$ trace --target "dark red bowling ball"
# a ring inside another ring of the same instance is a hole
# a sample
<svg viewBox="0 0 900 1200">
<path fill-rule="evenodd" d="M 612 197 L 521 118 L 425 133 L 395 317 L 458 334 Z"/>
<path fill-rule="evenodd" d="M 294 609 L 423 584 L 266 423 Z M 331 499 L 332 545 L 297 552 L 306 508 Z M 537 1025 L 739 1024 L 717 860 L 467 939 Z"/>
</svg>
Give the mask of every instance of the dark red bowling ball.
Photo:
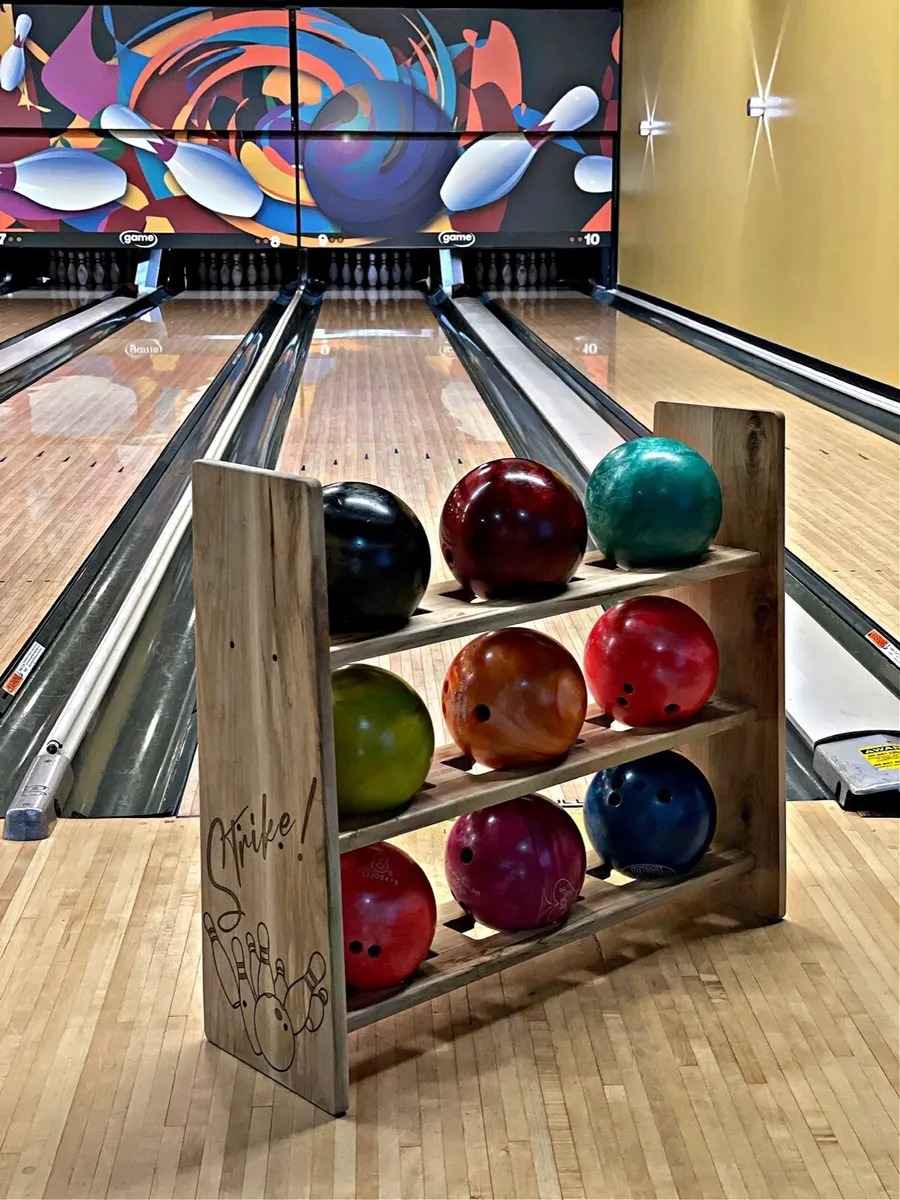
<svg viewBox="0 0 900 1200">
<path fill-rule="evenodd" d="M 466 474 L 451 491 L 442 510 L 439 532 L 442 555 L 454 576 L 467 591 L 485 599 L 529 599 L 564 587 L 577 570 L 585 552 L 587 536 L 586 515 L 577 494 L 564 478 L 541 463 L 510 457 L 485 463 Z"/>
<path fill-rule="evenodd" d="M 345 966 L 347 983 L 357 989 L 367 991 L 396 986 L 409 977 L 426 957 L 434 937 L 436 926 L 436 902 L 431 886 L 422 868 L 405 851 L 382 841 L 341 855 L 341 877 Z"/>
<path fill-rule="evenodd" d="M 561 921 L 577 899 L 584 880 L 586 865 L 585 843 L 573 818 L 556 804 L 538 795 L 528 795 L 459 817 L 451 829 L 445 848 L 445 872 L 453 897 L 480 923 L 501 931 L 531 929 Z"/>
<path fill-rule="evenodd" d="M 696 714 L 710 698 L 718 677 L 719 655 L 716 640 L 702 616 L 686 605 L 669 597 L 651 596 L 628 599 L 604 612 L 591 631 L 585 645 L 584 662 L 586 680 L 596 703 L 615 719 L 630 726 L 662 725 L 681 721 Z"/>
<path fill-rule="evenodd" d="M 450 735 L 463 752 L 481 764 L 495 769 L 550 762 L 566 754 L 577 738 L 585 718 L 588 693 L 577 661 L 564 646 L 540 632 L 516 627 L 487 632 L 465 645 L 450 664 L 442 689 L 442 710 Z"/>
</svg>

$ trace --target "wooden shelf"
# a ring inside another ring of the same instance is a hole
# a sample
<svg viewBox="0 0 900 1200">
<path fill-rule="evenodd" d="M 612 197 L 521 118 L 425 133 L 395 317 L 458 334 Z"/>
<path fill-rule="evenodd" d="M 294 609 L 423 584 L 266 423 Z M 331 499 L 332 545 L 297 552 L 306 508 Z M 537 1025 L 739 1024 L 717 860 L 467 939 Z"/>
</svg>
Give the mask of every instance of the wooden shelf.
<svg viewBox="0 0 900 1200">
<path fill-rule="evenodd" d="M 562 924 L 538 930 L 494 934 L 478 939 L 470 938 L 464 930 L 473 926 L 455 903 L 440 906 L 437 931 L 431 954 L 408 985 L 390 994 L 359 994 L 348 1001 L 347 1029 L 351 1032 L 540 954 L 631 919 L 660 906 L 677 901 L 754 869 L 754 855 L 737 849 L 707 854 L 690 874 L 670 879 L 640 880 L 618 885 L 587 875 L 581 897 Z"/>
<path fill-rule="evenodd" d="M 489 629 L 523 623 L 612 602 L 635 595 L 652 593 L 742 572 L 759 565 L 759 552 L 714 546 L 702 562 L 692 567 L 680 568 L 627 570 L 613 567 L 597 551 L 586 555 L 577 577 L 565 590 L 547 598 L 525 602 L 492 602 L 466 599 L 454 580 L 428 589 L 418 611 L 402 629 L 386 634 L 360 639 L 334 641 L 331 646 L 331 669 L 354 662 L 456 638 L 472 636 Z"/>
<path fill-rule="evenodd" d="M 547 766 L 472 772 L 472 764 L 453 743 L 439 748 L 423 789 L 404 810 L 379 819 L 342 821 L 339 836 L 339 848 L 342 853 L 526 794 L 590 774 L 599 770 L 729 730 L 755 720 L 755 708 L 715 698 L 692 720 L 661 728 L 611 729 L 611 719 L 591 707 L 577 743 L 565 758 Z"/>
</svg>

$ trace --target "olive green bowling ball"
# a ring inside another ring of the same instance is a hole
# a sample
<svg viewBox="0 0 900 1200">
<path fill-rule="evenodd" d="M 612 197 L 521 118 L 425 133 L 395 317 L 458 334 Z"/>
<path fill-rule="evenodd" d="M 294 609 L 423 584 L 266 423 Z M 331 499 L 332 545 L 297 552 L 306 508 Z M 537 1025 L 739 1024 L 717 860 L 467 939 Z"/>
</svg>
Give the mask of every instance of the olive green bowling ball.
<svg viewBox="0 0 900 1200">
<path fill-rule="evenodd" d="M 702 558 L 721 524 L 722 496 L 719 482 L 709 463 L 694 449 L 676 440 L 659 437 L 643 437 L 625 443 L 609 452 L 596 466 L 586 487 L 585 502 L 589 531 L 598 549 L 619 565 L 632 568 L 662 565 L 685 566 Z"/>
<path fill-rule="evenodd" d="M 435 744 L 433 726 L 426 706 L 415 690 L 399 676 L 375 666 L 354 665 L 336 671 L 332 677 L 338 806 L 341 815 L 367 815 L 403 807 L 421 786 L 429 771 Z"/>
</svg>

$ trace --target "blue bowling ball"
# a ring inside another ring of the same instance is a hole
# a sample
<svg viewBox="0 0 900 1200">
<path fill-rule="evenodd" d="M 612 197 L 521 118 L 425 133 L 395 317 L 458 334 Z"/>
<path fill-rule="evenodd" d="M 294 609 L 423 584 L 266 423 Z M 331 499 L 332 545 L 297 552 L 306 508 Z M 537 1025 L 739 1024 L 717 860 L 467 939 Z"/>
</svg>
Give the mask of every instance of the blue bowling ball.
<svg viewBox="0 0 900 1200">
<path fill-rule="evenodd" d="M 600 859 L 618 871 L 634 878 L 658 878 L 686 873 L 697 863 L 710 846 L 716 828 L 716 804 L 714 794 L 705 776 L 694 764 L 680 754 L 666 751 L 599 772 L 590 783 L 584 805 L 585 826 L 590 840 Z"/>
</svg>

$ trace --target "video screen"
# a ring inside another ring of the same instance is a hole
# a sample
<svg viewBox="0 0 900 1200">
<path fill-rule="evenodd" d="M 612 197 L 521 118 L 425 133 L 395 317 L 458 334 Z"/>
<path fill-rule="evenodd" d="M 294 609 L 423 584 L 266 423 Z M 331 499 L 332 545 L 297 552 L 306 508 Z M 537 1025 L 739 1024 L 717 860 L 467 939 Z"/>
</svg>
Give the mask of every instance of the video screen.
<svg viewBox="0 0 900 1200">
<path fill-rule="evenodd" d="M 506 9 L 253 8 L 47 4 L 27 12 L 3 5 L 0 18 L 0 238 L 4 245 L 105 245 L 245 248 L 288 245 L 499 246 L 601 245 L 609 237 L 618 126 L 619 13 L 611 9 L 541 12 Z"/>
<path fill-rule="evenodd" d="M 599 7 L 591 10 L 441 9 L 334 8 L 296 10 L 300 126 L 313 132 L 334 127 L 339 113 L 356 109 L 347 132 L 391 133 L 497 133 L 533 129 L 549 132 L 611 132 L 618 128 L 618 76 L 620 13 Z"/>
<path fill-rule="evenodd" d="M 519 135 L 496 134 L 466 142 L 416 136 L 301 139 L 301 244 L 305 246 L 382 244 L 386 246 L 559 246 L 604 244 L 612 229 L 613 139 L 608 136 L 586 137 L 559 136 L 535 141 Z"/>
<path fill-rule="evenodd" d="M 79 130 L 55 137 L 44 134 L 0 134 L 0 236 L 5 247 L 87 245 L 149 248 L 159 245 L 243 247 L 293 245 L 297 242 L 297 166 L 294 134 L 274 134 L 255 139 L 240 135 L 195 137 L 138 134 L 128 129 Z"/>
</svg>

